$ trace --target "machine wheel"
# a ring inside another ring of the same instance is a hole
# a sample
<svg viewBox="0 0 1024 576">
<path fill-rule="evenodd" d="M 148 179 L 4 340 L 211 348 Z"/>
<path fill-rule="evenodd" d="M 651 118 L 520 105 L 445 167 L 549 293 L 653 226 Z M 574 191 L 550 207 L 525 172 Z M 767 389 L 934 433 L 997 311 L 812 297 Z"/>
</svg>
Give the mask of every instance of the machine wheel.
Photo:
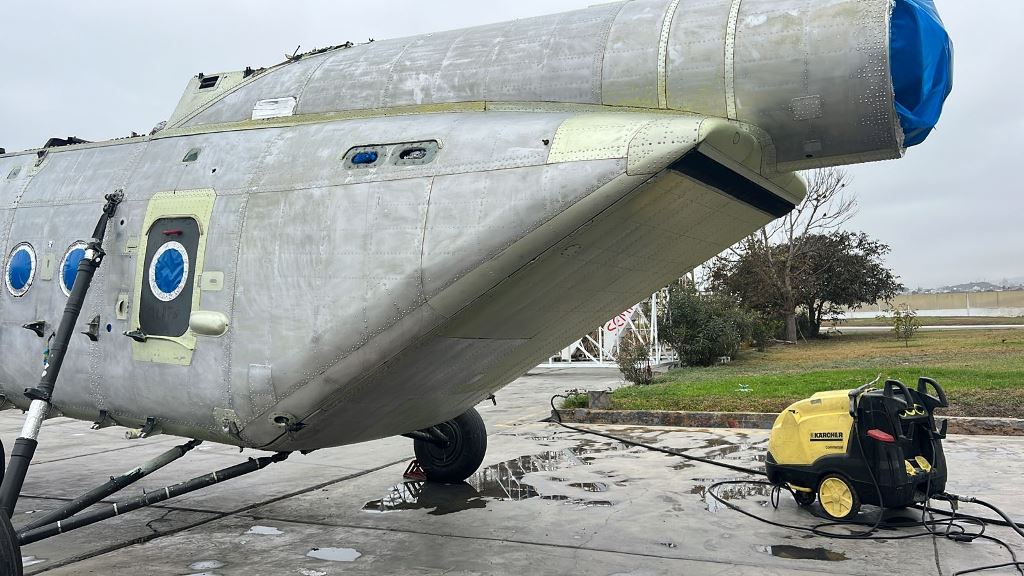
<svg viewBox="0 0 1024 576">
<path fill-rule="evenodd" d="M 856 492 L 846 478 L 838 474 L 828 474 L 820 482 L 818 488 L 818 497 L 823 511 L 831 518 L 838 520 L 846 520 L 856 515 L 860 507 L 860 501 Z"/>
<path fill-rule="evenodd" d="M 442 423 L 436 426 L 449 440 L 448 445 L 444 447 L 422 440 L 414 440 L 414 448 L 415 454 L 429 481 L 451 483 L 462 482 L 474 473 L 480 465 L 485 455 L 487 443 L 486 430 L 482 419 L 477 411 L 472 408 L 461 415 L 451 420 Z"/>
<path fill-rule="evenodd" d="M 23 572 L 22 559 L 16 533 L 6 513 L 0 510 L 0 574 L 15 576 L 22 576 Z"/>
<path fill-rule="evenodd" d="M 816 494 L 813 492 L 805 492 L 797 490 L 793 490 L 792 492 L 795 500 L 798 505 L 803 507 L 811 505 L 816 499 Z"/>
</svg>

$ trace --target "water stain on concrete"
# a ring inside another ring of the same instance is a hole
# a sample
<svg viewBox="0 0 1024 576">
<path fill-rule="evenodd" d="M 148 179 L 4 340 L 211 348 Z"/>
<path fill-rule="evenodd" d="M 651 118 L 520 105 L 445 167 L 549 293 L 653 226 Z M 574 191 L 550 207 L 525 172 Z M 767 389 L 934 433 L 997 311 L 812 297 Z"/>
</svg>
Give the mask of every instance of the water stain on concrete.
<svg viewBox="0 0 1024 576">
<path fill-rule="evenodd" d="M 816 547 L 812 548 L 789 545 L 773 545 L 769 546 L 757 546 L 759 552 L 767 553 L 779 558 L 805 560 L 832 561 L 844 561 L 850 559 L 843 553 L 820 547 Z"/>
<path fill-rule="evenodd" d="M 354 549 L 348 548 L 342 548 L 326 547 L 322 548 L 314 547 L 305 556 L 323 560 L 338 562 L 352 562 L 359 558 L 362 554 Z"/>
</svg>

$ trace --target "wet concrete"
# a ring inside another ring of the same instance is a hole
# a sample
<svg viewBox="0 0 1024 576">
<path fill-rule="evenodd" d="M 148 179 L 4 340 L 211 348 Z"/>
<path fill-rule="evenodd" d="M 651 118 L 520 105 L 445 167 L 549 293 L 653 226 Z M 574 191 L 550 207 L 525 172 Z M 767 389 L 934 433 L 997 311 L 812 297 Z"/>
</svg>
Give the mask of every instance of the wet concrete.
<svg viewBox="0 0 1024 576">
<path fill-rule="evenodd" d="M 544 422 L 548 395 L 573 387 L 606 388 L 616 375 L 613 371 L 546 371 L 521 379 L 498 395 L 499 406 L 480 406 L 489 430 L 489 452 L 481 470 L 462 485 L 438 485 L 404 481 L 401 475 L 412 452 L 409 440 L 394 439 L 300 455 L 250 477 L 224 483 L 205 493 L 111 519 L 106 523 L 28 546 L 24 551 L 29 574 L 293 574 L 319 576 L 342 573 L 367 574 L 859 574 L 896 573 L 939 574 L 1003 560 L 1007 553 L 989 541 L 962 544 L 928 539 L 888 540 L 902 531 L 885 531 L 885 543 L 824 538 L 765 525 L 714 503 L 706 491 L 715 481 L 745 478 L 743 474 L 578 433 Z M 88 424 L 55 419 L 44 426 L 39 467 L 31 474 L 14 523 L 24 522 L 101 480 L 181 441 L 168 437 L 128 443 L 117 430 L 88 431 Z M 1024 517 L 1018 485 L 1024 470 L 1024 439 L 952 436 L 947 443 L 951 491 L 980 495 L 1019 517 Z M 603 431 L 744 466 L 761 467 L 767 431 L 714 430 L 602 426 Z M 729 485 L 716 490 L 727 501 L 773 521 L 803 525 L 821 522 L 783 493 L 777 510 L 771 506 L 769 487 Z M 205 444 L 204 448 L 143 481 L 132 495 L 243 460 L 258 453 Z M 0 431 L 5 439 L 16 436 L 22 422 L 18 414 L 0 413 Z M 1021 555 L 1020 539 L 1006 529 L 992 527 L 988 533 L 1012 542 Z M 871 520 L 875 511 L 867 506 L 860 519 Z"/>
</svg>

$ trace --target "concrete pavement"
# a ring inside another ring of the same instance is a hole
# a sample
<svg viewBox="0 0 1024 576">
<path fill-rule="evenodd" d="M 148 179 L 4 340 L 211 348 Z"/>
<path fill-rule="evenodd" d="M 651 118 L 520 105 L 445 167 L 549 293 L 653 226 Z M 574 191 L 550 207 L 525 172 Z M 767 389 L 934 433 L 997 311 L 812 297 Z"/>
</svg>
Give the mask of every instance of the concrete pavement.
<svg viewBox="0 0 1024 576">
<path fill-rule="evenodd" d="M 549 395 L 573 388 L 600 389 L 619 385 L 616 370 L 536 370 L 498 393 L 497 407 L 487 402 L 478 407 L 489 427 L 489 451 L 483 467 L 466 485 L 450 486 L 403 482 L 402 473 L 412 453 L 410 440 L 397 438 L 298 455 L 258 473 L 24 548 L 27 573 L 52 575 L 89 574 L 292 574 L 310 576 L 347 573 L 360 574 L 876 574 L 881 573 L 950 574 L 957 569 L 1009 560 L 1008 553 L 993 542 L 958 543 L 930 538 L 890 539 L 919 530 L 884 531 L 880 542 L 824 538 L 762 524 L 723 507 L 706 496 L 707 487 L 717 480 L 745 478 L 742 474 L 573 432 L 540 420 L 547 416 Z M 44 425 L 40 449 L 14 520 L 16 525 L 182 441 L 168 437 L 126 441 L 120 428 L 91 431 L 88 423 L 56 419 Z M 1024 471 L 1024 438 L 954 436 L 946 442 L 951 491 L 977 495 L 1024 519 L 1018 483 Z M 757 466 L 763 459 L 767 430 L 709 430 L 600 426 L 600 430 L 739 464 Z M 137 494 L 242 461 L 258 452 L 207 444 L 140 483 L 128 494 Z M 721 493 L 743 508 L 776 521 L 807 526 L 821 522 L 784 495 L 778 509 L 771 508 L 765 486 L 724 487 Z M 0 413 L 0 432 L 9 447 L 22 424 L 19 412 Z M 1020 555 L 1024 541 L 1007 529 L 992 527 L 987 533 L 1011 542 Z"/>
</svg>

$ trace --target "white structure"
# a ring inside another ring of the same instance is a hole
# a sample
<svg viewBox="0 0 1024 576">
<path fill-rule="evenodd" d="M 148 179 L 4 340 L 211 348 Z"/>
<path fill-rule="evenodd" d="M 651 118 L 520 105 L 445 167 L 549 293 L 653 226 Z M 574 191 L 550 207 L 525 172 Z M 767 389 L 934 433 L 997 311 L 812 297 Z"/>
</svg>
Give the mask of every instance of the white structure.
<svg viewBox="0 0 1024 576">
<path fill-rule="evenodd" d="M 620 341 L 632 334 L 647 346 L 649 359 L 652 366 L 675 360 L 675 353 L 666 345 L 661 342 L 658 335 L 658 310 L 668 300 L 668 290 L 653 293 L 649 300 L 636 304 L 608 321 L 601 326 L 552 355 L 541 367 L 564 367 L 570 364 L 589 367 L 617 367 L 616 360 Z"/>
</svg>

